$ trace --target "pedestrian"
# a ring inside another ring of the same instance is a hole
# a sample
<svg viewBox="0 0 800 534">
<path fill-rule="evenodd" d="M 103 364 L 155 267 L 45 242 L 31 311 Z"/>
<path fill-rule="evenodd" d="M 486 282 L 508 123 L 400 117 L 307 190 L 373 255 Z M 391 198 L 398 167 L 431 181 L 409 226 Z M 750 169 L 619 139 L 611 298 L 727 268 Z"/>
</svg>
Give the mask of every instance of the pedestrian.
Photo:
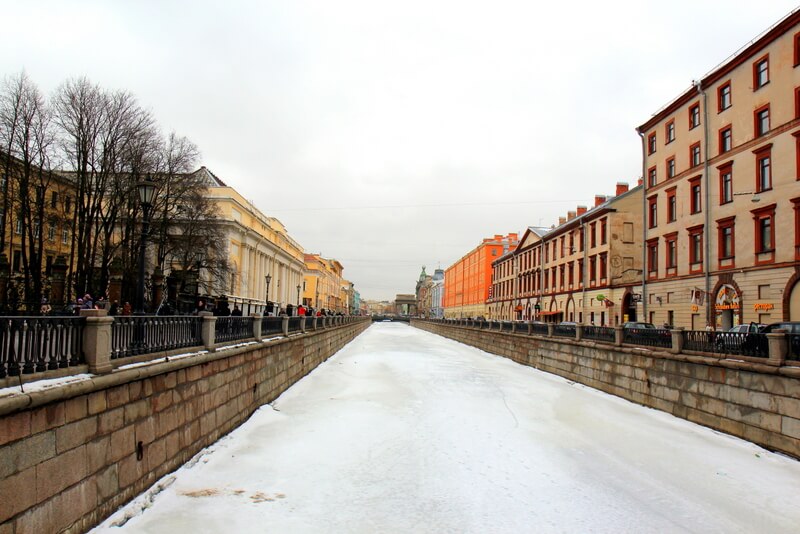
<svg viewBox="0 0 800 534">
<path fill-rule="evenodd" d="M 238 306 L 238 304 L 234 304 L 234 309 L 232 310 L 230 315 L 233 316 L 242 316 L 242 311 Z"/>
<path fill-rule="evenodd" d="M 127 301 L 126 301 L 123 306 L 122 311 L 122 315 L 124 316 L 128 316 L 132 315 L 132 308 L 131 304 Z"/>
<path fill-rule="evenodd" d="M 51 308 L 46 298 L 43 297 L 41 301 L 41 305 L 40 310 L 41 315 L 49 315 L 51 311 Z"/>
<path fill-rule="evenodd" d="M 306 316 L 306 309 L 303 305 L 299 305 L 297 309 L 298 316 Z"/>
<path fill-rule="evenodd" d="M 119 312 L 119 305 L 117 301 L 113 301 L 109 309 L 108 315 L 111 316 L 116 316 Z"/>
</svg>

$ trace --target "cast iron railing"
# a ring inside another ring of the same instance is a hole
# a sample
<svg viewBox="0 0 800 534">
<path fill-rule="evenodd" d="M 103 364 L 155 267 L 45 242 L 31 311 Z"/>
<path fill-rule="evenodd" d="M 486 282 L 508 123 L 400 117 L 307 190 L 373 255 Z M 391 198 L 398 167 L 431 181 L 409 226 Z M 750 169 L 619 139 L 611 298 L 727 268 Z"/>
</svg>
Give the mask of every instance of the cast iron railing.
<svg viewBox="0 0 800 534">
<path fill-rule="evenodd" d="M 559 337 L 570 337 L 574 339 L 576 336 L 576 326 L 574 325 L 555 324 L 553 327 L 553 335 Z"/>
<path fill-rule="evenodd" d="M 588 325 L 584 325 L 582 332 L 582 339 L 614 343 L 615 341 L 615 329 L 612 327 L 607 327 Z"/>
<path fill-rule="evenodd" d="M 293 316 L 288 318 L 288 332 L 301 332 L 301 325 L 302 317 L 297 316 Z"/>
<path fill-rule="evenodd" d="M 546 336 L 548 333 L 548 325 L 541 323 L 533 323 L 531 326 L 531 333 L 537 335 L 541 335 Z"/>
<path fill-rule="evenodd" d="M 82 340 L 83 318 L 77 317 L 1 317 L 0 322 L 0 378 L 69 367 L 84 363 Z"/>
<path fill-rule="evenodd" d="M 202 345 L 201 330 L 202 318 L 194 316 L 117 316 L 111 326 L 111 358 L 115 359 L 142 354 L 159 352 L 187 347 L 194 347 Z"/>
<path fill-rule="evenodd" d="M 277 335 L 282 335 L 282 317 L 268 316 L 262 317 L 261 333 L 263 337 L 273 337 Z M 322 317 L 318 317 L 318 327 L 321 327 L 322 321 Z"/>
<path fill-rule="evenodd" d="M 628 344 L 632 344 L 649 347 L 668 348 L 672 348 L 672 339 L 670 330 L 666 329 L 642 328 L 627 328 L 623 330 L 623 343 Z"/>
<path fill-rule="evenodd" d="M 787 334 L 788 342 L 788 351 L 787 360 L 800 360 L 800 334 Z"/>
<path fill-rule="evenodd" d="M 225 316 L 216 318 L 215 327 L 215 343 L 221 343 L 244 340 L 253 337 L 253 318 L 249 317 L 237 317 Z"/>
<path fill-rule="evenodd" d="M 682 333 L 683 339 L 683 349 L 700 352 L 768 358 L 769 352 L 766 334 L 751 332 L 724 332 L 702 331 L 685 331 Z"/>
</svg>

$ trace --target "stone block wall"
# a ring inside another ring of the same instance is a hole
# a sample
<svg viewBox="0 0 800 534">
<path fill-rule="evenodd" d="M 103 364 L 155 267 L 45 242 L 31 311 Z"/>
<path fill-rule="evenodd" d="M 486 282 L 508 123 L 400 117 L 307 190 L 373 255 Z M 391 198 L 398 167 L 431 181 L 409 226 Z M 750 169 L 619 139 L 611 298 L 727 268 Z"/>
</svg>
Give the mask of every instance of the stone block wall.
<svg viewBox="0 0 800 534">
<path fill-rule="evenodd" d="M 676 354 L 640 348 L 620 347 L 600 343 L 548 338 L 421 321 L 412 321 L 413 326 L 513 360 L 626 399 L 756 443 L 800 459 L 800 367 L 767 365 L 762 363 L 688 354 Z"/>
<path fill-rule="evenodd" d="M 371 322 L 362 321 L 281 339 L 125 370 L 50 390 L 0 400 L 0 534 L 16 534 L 60 532 L 85 532 L 201 450 L 243 423 L 256 409 L 274 399 L 368 327 Z"/>
</svg>

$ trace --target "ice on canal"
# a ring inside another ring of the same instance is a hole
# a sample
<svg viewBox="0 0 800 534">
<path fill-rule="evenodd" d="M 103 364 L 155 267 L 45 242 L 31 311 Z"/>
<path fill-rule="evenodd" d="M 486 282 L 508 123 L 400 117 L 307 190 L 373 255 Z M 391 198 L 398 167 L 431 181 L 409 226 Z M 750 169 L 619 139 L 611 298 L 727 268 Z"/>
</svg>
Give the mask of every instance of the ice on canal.
<svg viewBox="0 0 800 534">
<path fill-rule="evenodd" d="M 177 533 L 248 532 L 311 533 L 501 532 L 800 532 L 800 462 L 766 451 L 754 445 L 596 391 L 403 324 L 379 322 L 269 405 L 262 408 L 242 426 L 102 524 L 94 532 Z"/>
</svg>

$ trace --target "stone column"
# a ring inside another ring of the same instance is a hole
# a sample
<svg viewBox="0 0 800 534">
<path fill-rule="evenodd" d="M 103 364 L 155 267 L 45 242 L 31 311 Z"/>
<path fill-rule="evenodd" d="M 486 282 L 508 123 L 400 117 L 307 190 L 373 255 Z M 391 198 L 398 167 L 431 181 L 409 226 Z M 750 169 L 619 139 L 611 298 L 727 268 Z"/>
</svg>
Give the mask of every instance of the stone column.
<svg viewBox="0 0 800 534">
<path fill-rule="evenodd" d="M 614 341 L 615 346 L 622 346 L 624 337 L 623 333 L 624 333 L 623 329 L 621 325 L 618 325 L 614 327 L 615 339 L 615 343 Z"/>
<path fill-rule="evenodd" d="M 583 337 L 583 331 L 584 325 L 579 323 L 577 323 L 575 329 L 576 333 L 575 337 L 576 341 L 581 341 Z"/>
<path fill-rule="evenodd" d="M 282 319 L 282 332 L 283 336 L 288 337 L 288 333 L 289 317 L 287 316 L 283 316 Z"/>
<path fill-rule="evenodd" d="M 769 356 L 767 363 L 771 365 L 780 366 L 784 364 L 789 351 L 789 347 L 787 334 L 787 330 L 783 329 L 777 329 L 772 333 L 766 334 L 768 342 Z"/>
<path fill-rule="evenodd" d="M 312 319 L 312 328 L 313 330 L 317 330 L 318 326 L 318 317 L 314 316 Z"/>
<path fill-rule="evenodd" d="M 300 324 L 300 328 L 301 332 L 305 333 L 306 331 L 306 318 L 305 316 L 301 316 Z"/>
<path fill-rule="evenodd" d="M 672 343 L 671 353 L 675 354 L 679 354 L 683 351 L 684 341 L 684 335 L 683 337 L 684 327 L 679 327 L 670 331 L 671 335 L 671 345 Z"/>
<path fill-rule="evenodd" d="M 82 339 L 85 358 L 88 366 L 89 372 L 95 374 L 107 374 L 113 370 L 111 362 L 111 341 L 113 317 L 108 317 L 106 310 L 85 309 L 80 311 L 80 315 L 85 318 L 85 322 Z"/>
<path fill-rule="evenodd" d="M 215 352 L 215 335 L 216 317 L 210 312 L 201 312 L 198 314 L 202 317 L 201 333 L 201 337 L 205 349 L 209 352 Z"/>
<path fill-rule="evenodd" d="M 531 321 L 528 321 L 527 324 L 527 334 L 530 335 L 532 334 L 533 324 Z"/>
<path fill-rule="evenodd" d="M 262 316 L 259 314 L 251 314 L 252 319 L 253 323 L 253 336 L 257 342 L 262 341 Z"/>
<path fill-rule="evenodd" d="M 554 328 L 554 324 L 552 323 L 547 323 L 547 337 L 553 337 Z"/>
</svg>

